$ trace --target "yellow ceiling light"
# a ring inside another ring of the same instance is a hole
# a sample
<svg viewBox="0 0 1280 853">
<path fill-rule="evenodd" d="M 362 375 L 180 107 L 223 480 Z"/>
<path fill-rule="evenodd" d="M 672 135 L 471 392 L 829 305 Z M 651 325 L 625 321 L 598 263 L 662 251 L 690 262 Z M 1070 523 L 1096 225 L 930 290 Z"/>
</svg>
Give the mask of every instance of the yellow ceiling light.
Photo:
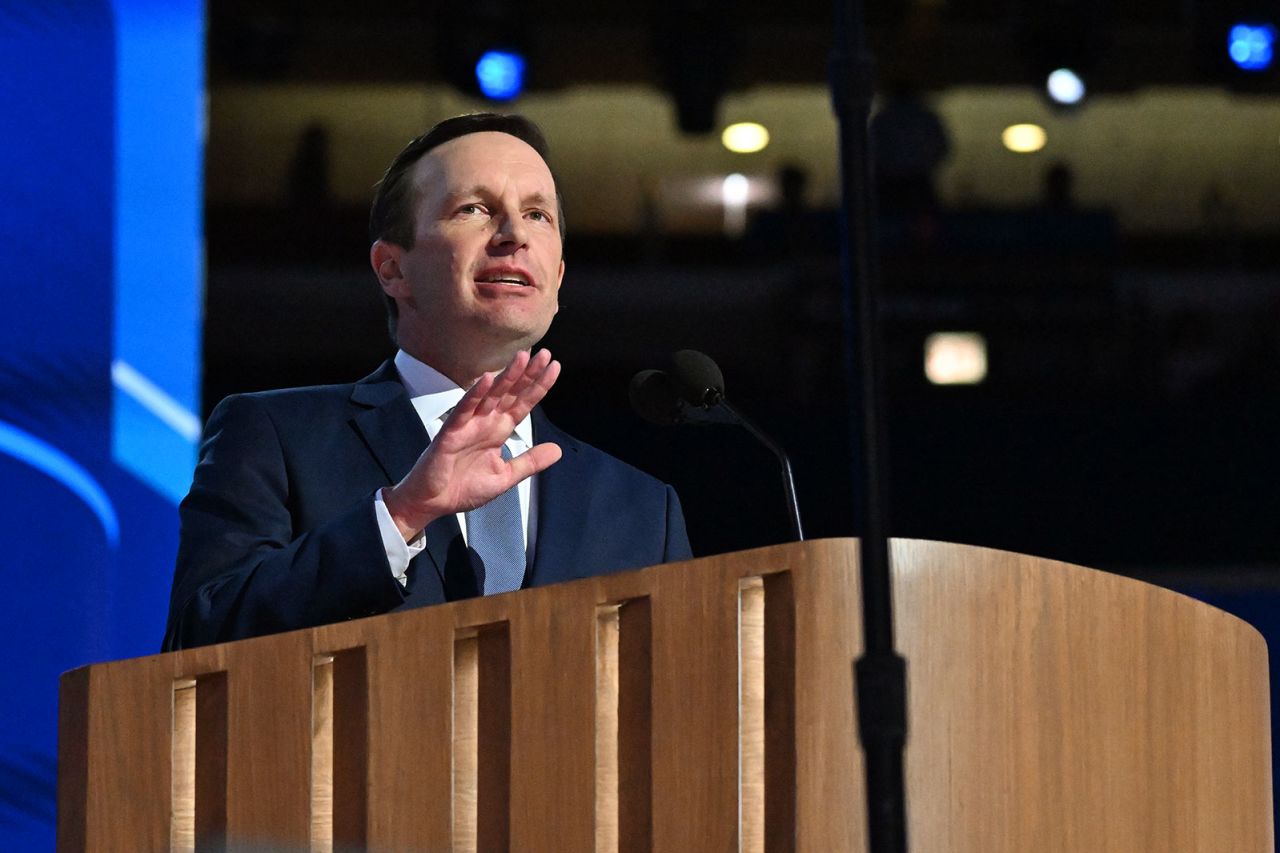
<svg viewBox="0 0 1280 853">
<path fill-rule="evenodd" d="M 769 133 L 763 125 L 753 122 L 741 122 L 730 125 L 724 129 L 721 139 L 723 144 L 729 151 L 737 153 L 754 153 L 764 149 L 769 144 Z"/>
<path fill-rule="evenodd" d="M 1047 141 L 1047 136 L 1044 128 L 1035 124 L 1025 123 L 1008 126 L 1002 133 L 1002 142 L 1009 151 L 1017 153 L 1032 153 L 1043 149 Z"/>
</svg>

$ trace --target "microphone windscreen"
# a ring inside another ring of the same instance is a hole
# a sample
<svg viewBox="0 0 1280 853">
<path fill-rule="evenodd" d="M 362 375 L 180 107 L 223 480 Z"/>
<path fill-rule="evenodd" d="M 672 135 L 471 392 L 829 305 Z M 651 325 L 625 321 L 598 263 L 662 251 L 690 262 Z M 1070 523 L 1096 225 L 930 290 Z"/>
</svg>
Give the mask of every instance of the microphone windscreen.
<svg viewBox="0 0 1280 853">
<path fill-rule="evenodd" d="M 670 376 L 662 371 L 650 369 L 637 373 L 630 382 L 629 395 L 632 407 L 642 418 L 659 425 L 671 425 L 681 421 L 681 402 Z"/>
<path fill-rule="evenodd" d="M 685 349 L 675 352 L 671 357 L 676 388 L 679 394 L 688 402 L 700 408 L 712 405 L 724 397 L 724 378 L 719 366 L 708 356 L 698 351 Z"/>
</svg>

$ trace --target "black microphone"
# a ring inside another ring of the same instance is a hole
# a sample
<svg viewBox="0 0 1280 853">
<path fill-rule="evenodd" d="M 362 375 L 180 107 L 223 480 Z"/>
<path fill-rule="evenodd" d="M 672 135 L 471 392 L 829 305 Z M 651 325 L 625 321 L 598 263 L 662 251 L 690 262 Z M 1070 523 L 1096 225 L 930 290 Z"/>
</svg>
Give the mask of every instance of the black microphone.
<svg viewBox="0 0 1280 853">
<path fill-rule="evenodd" d="M 641 371 L 633 376 L 629 389 L 629 397 L 633 410 L 643 418 L 660 426 L 679 424 L 737 423 L 736 419 L 727 415 L 717 407 L 708 408 L 699 403 L 695 405 L 690 404 L 688 395 L 684 393 L 673 375 L 661 370 L 650 369 Z"/>
<path fill-rule="evenodd" d="M 685 349 L 675 352 L 671 357 L 675 382 L 682 397 L 693 405 L 704 408 L 713 406 L 724 399 L 724 381 L 723 374 L 718 365 L 708 356 L 698 351 Z"/>
<path fill-rule="evenodd" d="M 644 419 L 661 426 L 671 425 L 684 422 L 685 418 L 685 404 L 677 392 L 670 376 L 663 371 L 652 369 L 639 372 L 632 378 L 629 388 L 629 397 L 633 409 Z"/>
<path fill-rule="evenodd" d="M 744 428 L 774 454 L 781 466 L 784 491 L 791 529 L 796 541 L 803 541 L 804 537 L 790 460 L 784 449 L 757 425 L 731 405 L 725 395 L 723 374 L 719 367 L 709 356 L 695 350 L 682 350 L 671 355 L 672 375 L 656 370 L 641 371 L 631 380 L 630 393 L 632 405 L 641 416 L 660 425 L 706 422 L 734 423 Z"/>
</svg>

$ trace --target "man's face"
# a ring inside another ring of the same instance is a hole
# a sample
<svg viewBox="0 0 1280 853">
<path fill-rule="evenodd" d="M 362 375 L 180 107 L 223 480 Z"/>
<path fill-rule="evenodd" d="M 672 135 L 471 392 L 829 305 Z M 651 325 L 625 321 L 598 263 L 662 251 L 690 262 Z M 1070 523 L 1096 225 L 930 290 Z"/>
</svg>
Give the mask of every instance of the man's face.
<svg viewBox="0 0 1280 853">
<path fill-rule="evenodd" d="M 545 335 L 558 308 L 558 291 L 564 272 L 555 185 L 548 166 L 531 146 L 507 133 L 485 132 L 462 136 L 430 150 L 412 169 L 415 246 L 398 253 L 399 278 L 383 285 L 399 304 L 398 336 L 402 347 L 461 383 L 476 377 L 451 376 L 451 371 L 495 370 L 503 366 L 517 350 L 530 347 Z"/>
</svg>

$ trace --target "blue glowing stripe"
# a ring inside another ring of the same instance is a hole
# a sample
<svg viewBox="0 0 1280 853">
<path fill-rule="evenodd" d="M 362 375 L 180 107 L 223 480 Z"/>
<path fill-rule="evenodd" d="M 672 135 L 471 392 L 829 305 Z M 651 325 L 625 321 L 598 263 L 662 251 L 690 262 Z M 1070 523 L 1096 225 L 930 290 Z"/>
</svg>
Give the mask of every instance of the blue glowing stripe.
<svg viewBox="0 0 1280 853">
<path fill-rule="evenodd" d="M 98 516 L 108 543 L 113 549 L 119 546 L 119 522 L 113 506 L 102 487 L 87 471 L 63 452 L 30 434 L 4 422 L 0 422 L 0 451 L 40 471 L 65 486 L 85 503 Z"/>
<path fill-rule="evenodd" d="M 112 365 L 112 380 L 116 388 L 128 395 L 190 443 L 196 442 L 200 437 L 201 425 L 198 417 L 185 408 L 132 366 L 121 360 L 115 360 Z"/>
<path fill-rule="evenodd" d="M 198 0 L 116 0 L 116 155 L 113 386 L 112 448 L 115 461 L 170 500 L 178 501 L 190 484 L 199 433 L 199 370 L 203 280 L 200 185 L 204 127 L 203 56 L 203 4 Z"/>
</svg>

